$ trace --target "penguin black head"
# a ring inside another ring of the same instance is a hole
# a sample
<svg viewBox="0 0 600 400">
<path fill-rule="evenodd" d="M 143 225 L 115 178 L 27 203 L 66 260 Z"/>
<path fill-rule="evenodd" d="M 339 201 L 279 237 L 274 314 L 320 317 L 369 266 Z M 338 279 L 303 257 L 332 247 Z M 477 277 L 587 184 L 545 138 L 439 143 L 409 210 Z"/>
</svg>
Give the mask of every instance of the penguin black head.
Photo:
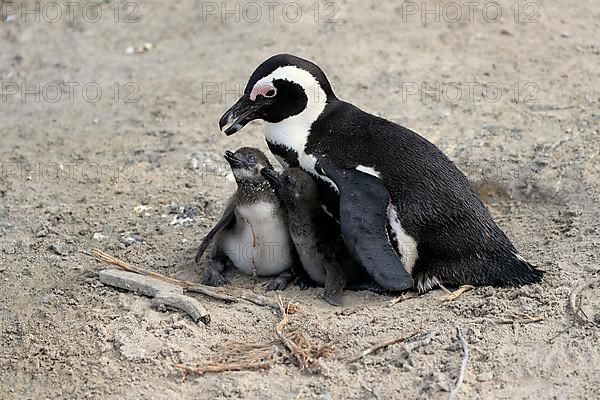
<svg viewBox="0 0 600 400">
<path fill-rule="evenodd" d="M 263 175 L 274 189 L 281 201 L 288 210 L 297 210 L 300 203 L 305 206 L 314 206 L 315 208 L 319 206 L 319 200 L 318 187 L 311 176 L 299 168 L 289 168 L 280 173 L 277 172 L 271 168 L 265 168 L 261 170 L 262 177 Z"/>
<path fill-rule="evenodd" d="M 247 84 L 243 95 L 229 110 L 224 113 L 219 122 L 220 129 L 228 135 L 232 135 L 241 129 L 248 123 L 256 119 L 261 119 L 269 123 L 277 123 L 292 117 L 304 117 L 311 121 L 315 120 L 322 111 L 327 103 L 336 99 L 328 79 L 320 68 L 310 61 L 288 54 L 280 54 L 272 57 L 263 62 L 252 74 Z"/>
<path fill-rule="evenodd" d="M 263 181 L 263 178 L 260 172 L 262 168 L 272 168 L 272 167 L 268 159 L 263 152 L 255 148 L 249 147 L 244 147 L 237 150 L 236 152 L 226 151 L 224 157 L 229 163 L 237 183 L 251 181 Z"/>
</svg>

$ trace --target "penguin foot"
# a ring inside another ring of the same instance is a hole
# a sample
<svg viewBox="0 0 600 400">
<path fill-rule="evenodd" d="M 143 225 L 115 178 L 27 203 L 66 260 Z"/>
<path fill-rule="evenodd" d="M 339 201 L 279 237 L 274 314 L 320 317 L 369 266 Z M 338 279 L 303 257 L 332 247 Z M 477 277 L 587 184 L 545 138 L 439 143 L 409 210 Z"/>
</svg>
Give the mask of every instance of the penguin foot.
<svg viewBox="0 0 600 400">
<path fill-rule="evenodd" d="M 342 299 L 343 297 L 343 292 L 340 290 L 330 293 L 325 292 L 324 297 L 325 301 L 331 305 L 336 306 L 341 306 L 343 303 Z"/>
<path fill-rule="evenodd" d="M 267 282 L 265 289 L 267 291 L 281 291 L 285 289 L 288 286 L 289 282 L 286 278 L 282 278 L 278 276 L 278 277 L 272 279 Z"/>
<path fill-rule="evenodd" d="M 295 280 L 294 281 L 294 285 L 300 288 L 300 290 L 305 290 L 317 286 L 314 281 L 311 280 L 308 276 L 302 275 L 301 276 L 297 276 Z"/>
<path fill-rule="evenodd" d="M 202 284 L 215 287 L 224 285 L 228 282 L 223 272 L 213 268 L 209 268 L 202 279 Z"/>
<path fill-rule="evenodd" d="M 282 280 L 281 278 L 277 277 L 267 282 L 265 289 L 267 291 L 281 291 L 285 289 L 288 285 L 288 284 L 287 280 Z"/>
<path fill-rule="evenodd" d="M 289 284 L 294 278 L 293 273 L 289 270 L 288 270 L 281 273 L 276 277 L 268 281 L 265 288 L 266 291 L 280 291 L 286 289 Z"/>
</svg>

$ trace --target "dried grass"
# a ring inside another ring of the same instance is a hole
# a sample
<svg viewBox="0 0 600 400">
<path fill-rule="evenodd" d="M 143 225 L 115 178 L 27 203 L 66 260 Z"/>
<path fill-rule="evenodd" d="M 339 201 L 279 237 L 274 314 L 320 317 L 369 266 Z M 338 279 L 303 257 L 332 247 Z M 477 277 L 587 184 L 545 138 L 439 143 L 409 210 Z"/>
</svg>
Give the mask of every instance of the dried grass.
<svg viewBox="0 0 600 400">
<path fill-rule="evenodd" d="M 181 364 L 175 364 L 176 368 L 182 370 L 186 375 L 192 373 L 200 375 L 207 373 L 214 373 L 230 371 L 259 370 L 263 370 L 271 368 L 277 361 L 277 347 L 274 345 L 267 345 L 254 343 L 228 342 L 222 345 L 221 352 L 215 359 L 200 365 L 192 366 Z"/>
<path fill-rule="evenodd" d="M 323 344 L 310 343 L 299 328 L 286 333 L 285 328 L 289 321 L 288 315 L 297 311 L 296 305 L 289 303 L 285 306 L 282 298 L 278 296 L 278 302 L 280 311 L 282 318 L 275 326 L 275 332 L 285 346 L 292 354 L 298 363 L 300 369 L 315 373 L 325 373 L 327 370 L 326 366 L 322 363 L 321 358 L 330 356 L 334 343 L 330 342 Z"/>
</svg>

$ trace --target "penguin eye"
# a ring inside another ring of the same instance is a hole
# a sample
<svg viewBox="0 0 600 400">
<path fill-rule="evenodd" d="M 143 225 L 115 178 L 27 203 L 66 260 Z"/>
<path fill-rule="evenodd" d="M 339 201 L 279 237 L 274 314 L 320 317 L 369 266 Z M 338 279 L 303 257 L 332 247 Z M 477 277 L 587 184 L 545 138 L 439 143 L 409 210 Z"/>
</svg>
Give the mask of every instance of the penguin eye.
<svg viewBox="0 0 600 400">
<path fill-rule="evenodd" d="M 274 88 L 270 89 L 264 94 L 264 97 L 269 98 L 275 97 L 275 96 L 277 93 L 276 89 Z"/>
<path fill-rule="evenodd" d="M 247 159 L 250 163 L 254 165 L 255 163 L 256 165 L 256 158 L 254 154 L 249 154 L 247 157 Z"/>
</svg>

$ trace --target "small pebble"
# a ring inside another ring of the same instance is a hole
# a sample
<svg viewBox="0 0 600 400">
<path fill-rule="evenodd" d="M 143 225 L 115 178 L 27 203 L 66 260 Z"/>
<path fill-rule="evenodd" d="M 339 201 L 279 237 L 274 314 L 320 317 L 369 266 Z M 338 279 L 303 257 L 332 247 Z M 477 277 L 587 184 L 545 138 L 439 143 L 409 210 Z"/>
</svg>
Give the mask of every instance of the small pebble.
<svg viewBox="0 0 600 400">
<path fill-rule="evenodd" d="M 101 242 L 105 240 L 106 240 L 106 236 L 99 232 L 95 232 L 93 236 L 93 240 L 99 241 Z"/>
<path fill-rule="evenodd" d="M 50 250 L 54 252 L 54 253 L 58 255 L 65 256 L 71 253 L 73 251 L 72 250 L 71 246 L 60 244 L 53 244 L 50 246 Z"/>
<path fill-rule="evenodd" d="M 490 381 L 493 377 L 493 373 L 491 372 L 483 372 L 477 376 L 477 381 L 482 382 Z"/>
</svg>

